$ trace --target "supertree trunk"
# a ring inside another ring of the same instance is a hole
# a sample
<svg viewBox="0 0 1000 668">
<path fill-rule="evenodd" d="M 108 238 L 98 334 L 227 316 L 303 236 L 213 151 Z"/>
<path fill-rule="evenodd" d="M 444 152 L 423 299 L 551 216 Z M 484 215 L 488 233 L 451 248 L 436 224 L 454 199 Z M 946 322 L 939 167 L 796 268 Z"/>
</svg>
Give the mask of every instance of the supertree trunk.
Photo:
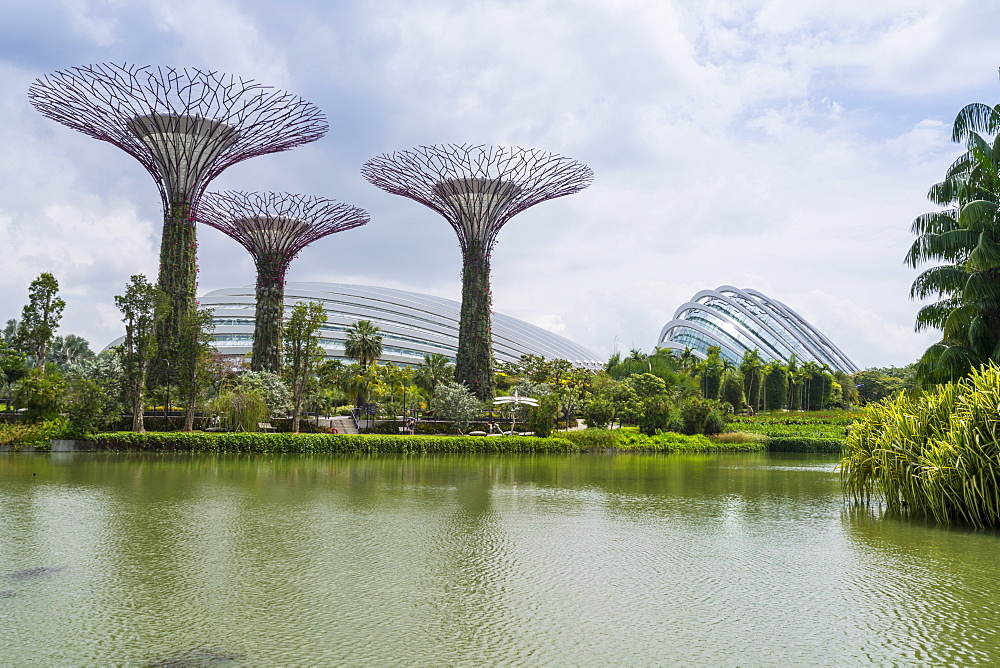
<svg viewBox="0 0 1000 668">
<path fill-rule="evenodd" d="M 489 255 L 484 248 L 467 248 L 463 253 L 463 295 L 460 315 L 458 348 L 456 360 L 456 381 L 466 385 L 480 401 L 489 401 L 493 394 L 490 271 Z"/>
<path fill-rule="evenodd" d="M 278 374 L 282 366 L 281 351 L 285 271 L 287 264 L 280 257 L 259 257 L 256 287 L 256 309 L 254 339 L 251 365 L 252 371 L 265 371 Z"/>
<path fill-rule="evenodd" d="M 158 358 L 172 359 L 176 357 L 180 323 L 185 314 L 195 303 L 197 276 L 196 256 L 197 252 L 196 224 L 190 217 L 190 205 L 181 199 L 172 203 L 164 218 L 159 268 L 158 285 L 167 297 L 168 311 L 161 317 L 157 333 L 159 344 Z M 161 379 L 168 382 L 170 378 Z"/>
</svg>

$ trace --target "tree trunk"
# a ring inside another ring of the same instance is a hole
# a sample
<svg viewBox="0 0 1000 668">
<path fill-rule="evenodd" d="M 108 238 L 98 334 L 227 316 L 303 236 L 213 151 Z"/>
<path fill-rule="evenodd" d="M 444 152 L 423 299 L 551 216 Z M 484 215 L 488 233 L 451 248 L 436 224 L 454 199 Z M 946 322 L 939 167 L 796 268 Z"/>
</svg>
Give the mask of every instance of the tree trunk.
<svg viewBox="0 0 1000 668">
<path fill-rule="evenodd" d="M 158 349 L 153 376 L 162 384 L 169 384 L 172 379 L 169 366 L 162 364 L 162 360 L 175 358 L 179 345 L 181 317 L 196 307 L 197 263 L 196 223 L 191 219 L 192 206 L 186 200 L 177 200 L 171 204 L 170 210 L 165 214 L 162 234 L 158 286 L 167 297 L 168 311 L 160 321 L 157 331 Z"/>
<path fill-rule="evenodd" d="M 134 432 L 143 433 L 145 432 L 143 411 L 144 397 L 143 391 L 145 383 L 143 380 L 133 387 L 133 401 L 132 405 L 133 413 L 133 424 L 132 429 Z"/>
<path fill-rule="evenodd" d="M 197 402 L 198 388 L 196 379 L 192 377 L 186 399 L 185 418 L 183 429 L 184 432 L 193 432 L 195 410 Z M 195 367 L 195 374 L 197 374 L 197 370 Z"/>
<path fill-rule="evenodd" d="M 281 368 L 281 345 L 282 341 L 284 282 L 286 264 L 280 257 L 264 256 L 258 258 L 258 270 L 256 288 L 256 308 L 254 338 L 251 362 L 251 369 L 255 371 L 265 371 L 277 374 Z"/>
<path fill-rule="evenodd" d="M 302 388 L 300 387 L 295 390 L 293 401 L 293 412 L 292 433 L 299 433 L 300 426 L 302 399 Z"/>
<path fill-rule="evenodd" d="M 480 401 L 489 401 L 493 394 L 493 368 L 491 322 L 491 296 L 489 278 L 489 257 L 485 249 L 474 247 L 465 250 L 463 254 L 463 289 L 455 375 L 456 381 L 466 385 Z"/>
</svg>

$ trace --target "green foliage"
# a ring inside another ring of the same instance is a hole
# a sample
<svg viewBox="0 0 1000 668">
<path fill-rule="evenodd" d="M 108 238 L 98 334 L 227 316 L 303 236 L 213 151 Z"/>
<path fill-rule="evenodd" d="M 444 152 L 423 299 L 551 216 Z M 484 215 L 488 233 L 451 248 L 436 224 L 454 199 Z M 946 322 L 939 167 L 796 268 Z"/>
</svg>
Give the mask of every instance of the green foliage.
<svg viewBox="0 0 1000 668">
<path fill-rule="evenodd" d="M 445 355 L 437 353 L 424 354 L 423 364 L 418 367 L 414 379 L 415 383 L 429 396 L 433 396 L 434 392 L 440 383 L 454 379 L 454 366 Z"/>
<path fill-rule="evenodd" d="M 48 361 L 54 362 L 64 369 L 69 366 L 93 359 L 96 355 L 91 349 L 87 340 L 72 333 L 65 336 L 58 336 L 53 339 L 48 354 Z"/>
<path fill-rule="evenodd" d="M 588 429 L 604 429 L 610 425 L 615 415 L 614 405 L 610 400 L 602 398 L 596 397 L 584 403 L 581 415 L 582 419 L 586 422 Z"/>
<path fill-rule="evenodd" d="M 768 414 L 757 414 L 753 416 L 735 415 L 730 418 L 729 426 L 740 431 L 763 434 L 775 438 L 813 438 L 832 439 L 843 441 L 848 433 L 848 427 L 862 414 L 857 411 L 828 411 L 824 412 L 780 412 Z"/>
<path fill-rule="evenodd" d="M 992 361 L 1000 361 L 1000 218 L 1000 143 L 996 140 L 1000 109 L 974 103 L 961 111 L 953 126 L 953 140 L 965 143 L 966 151 L 947 170 L 944 181 L 932 186 L 928 195 L 931 201 L 947 209 L 922 215 L 913 222 L 912 231 L 917 236 L 904 261 L 914 268 L 928 261 L 941 263 L 922 272 L 913 283 L 910 294 L 913 299 L 937 299 L 919 310 L 916 323 L 916 330 L 940 329 L 943 338 L 927 350 L 918 363 L 918 377 L 925 384 L 946 382 L 968 375 L 972 369 Z"/>
<path fill-rule="evenodd" d="M 841 454 L 844 444 L 844 440 L 835 438 L 785 437 L 774 437 L 769 439 L 768 450 L 772 452 L 793 452 Z"/>
<path fill-rule="evenodd" d="M 746 404 L 743 385 L 741 378 L 736 373 L 729 373 L 724 376 L 722 386 L 722 400 L 730 404 L 734 411 L 738 412 L 743 410 Z"/>
<path fill-rule="evenodd" d="M 991 364 L 971 372 L 967 379 L 943 385 L 925 393 L 903 393 L 868 406 L 848 437 L 842 468 L 845 492 L 857 504 L 882 503 L 890 514 L 912 514 L 932 517 L 940 523 L 960 522 L 979 527 L 1000 526 L 1000 367 Z"/>
<path fill-rule="evenodd" d="M 36 368 L 42 368 L 47 360 L 47 353 L 66 302 L 58 297 L 58 282 L 51 273 L 43 272 L 29 285 L 29 303 L 23 307 L 16 337 L 17 345 L 22 351 L 34 356 Z"/>
<path fill-rule="evenodd" d="M 432 407 L 439 417 L 451 422 L 454 427 L 460 431 L 468 430 L 469 424 L 482 412 L 482 406 L 473 394 L 465 386 L 455 382 L 444 382 L 439 384 L 433 396 Z"/>
<path fill-rule="evenodd" d="M 287 387 L 277 374 L 265 371 L 249 371 L 236 376 L 229 384 L 229 389 L 238 392 L 256 392 L 265 402 L 267 416 L 272 418 L 283 417 L 291 407 L 290 394 Z"/>
<path fill-rule="evenodd" d="M 11 384 L 23 377 L 28 373 L 28 368 L 26 359 L 24 355 L 10 346 L 4 339 L 0 339 L 0 394 L 5 396 L 8 391 Z"/>
<path fill-rule="evenodd" d="M 66 411 L 73 436 L 96 433 L 105 429 L 120 415 L 122 407 L 116 396 L 115 389 L 95 379 L 85 377 L 80 373 L 70 375 L 66 397 Z"/>
<path fill-rule="evenodd" d="M 193 427 L 195 410 L 200 397 L 206 392 L 212 369 L 212 359 L 214 355 L 212 313 L 209 309 L 192 309 L 180 317 L 178 324 L 178 333 L 176 353 L 173 370 L 180 394 L 185 404 L 185 418 L 184 429 L 190 431 Z"/>
<path fill-rule="evenodd" d="M 492 345 L 489 246 L 471 242 L 463 245 L 462 298 L 459 326 L 459 338 L 456 359 L 455 380 L 470 389 L 479 401 L 489 401 L 493 395 L 493 362 Z"/>
<path fill-rule="evenodd" d="M 156 287 L 150 284 L 143 275 L 133 275 L 127 285 L 125 295 L 114 297 L 116 305 L 122 313 L 125 326 L 125 338 L 120 347 L 121 357 L 130 408 L 133 414 L 133 430 L 144 431 L 143 416 L 146 380 L 150 364 L 158 349 L 156 329 L 168 307 L 166 295 Z"/>
<path fill-rule="evenodd" d="M 143 434 L 131 432 L 102 433 L 92 442 L 97 447 L 112 450 L 171 451 L 249 453 L 335 453 L 358 454 L 401 453 L 543 453 L 570 452 L 575 449 L 572 443 L 562 438 L 450 436 L 419 436 L 270 433 L 216 433 L 154 432 Z"/>
<path fill-rule="evenodd" d="M 51 439 L 67 438 L 72 432 L 69 422 L 66 418 L 58 416 L 49 420 L 33 423 L 22 423 L 6 424 L 0 423 L 0 446 L 12 446 L 16 449 L 20 446 L 28 445 L 43 449 L 48 447 Z"/>
<path fill-rule="evenodd" d="M 28 422 L 38 422 L 56 417 L 62 409 L 66 387 L 65 381 L 57 371 L 37 368 L 31 370 L 28 375 L 15 383 L 12 388 L 11 395 L 12 402 L 18 409 L 25 408 L 24 417 Z"/>
<path fill-rule="evenodd" d="M 378 327 L 368 320 L 358 320 L 346 330 L 345 353 L 347 357 L 357 360 L 362 367 L 366 367 L 377 362 L 381 356 L 383 347 L 383 338 Z"/>
<path fill-rule="evenodd" d="M 854 374 L 853 381 L 857 388 L 859 401 L 863 404 L 876 402 L 891 396 L 903 390 L 913 389 L 916 385 L 916 364 L 911 364 L 902 368 L 891 367 L 879 368 L 869 368 Z"/>
<path fill-rule="evenodd" d="M 326 313 L 321 302 L 296 302 L 284 330 L 284 351 L 292 396 L 293 430 L 298 431 L 302 407 L 314 370 L 324 356 L 323 350 L 319 345 L 319 331 L 327 320 Z"/>
<path fill-rule="evenodd" d="M 652 436 L 658 432 L 670 430 L 676 426 L 677 420 L 677 413 L 674 403 L 674 396 L 663 393 L 650 396 L 640 401 L 635 419 L 640 432 L 648 436 Z"/>
<path fill-rule="evenodd" d="M 786 366 L 780 364 L 770 363 L 764 369 L 763 391 L 764 397 L 763 406 L 764 410 L 777 410 L 783 408 L 787 400 L 789 380 L 789 374 Z"/>
<path fill-rule="evenodd" d="M 556 419 L 559 409 L 559 400 L 557 396 L 551 394 L 540 397 L 539 406 L 532 408 L 528 428 L 538 437 L 545 438 L 550 436 L 555 426 Z"/>
<path fill-rule="evenodd" d="M 268 407 L 262 392 L 256 389 L 244 388 L 222 390 L 213 403 L 213 409 L 219 415 L 222 428 L 229 431 L 242 432 L 252 432 L 259 431 L 258 424 L 268 422 L 269 418 Z"/>
</svg>

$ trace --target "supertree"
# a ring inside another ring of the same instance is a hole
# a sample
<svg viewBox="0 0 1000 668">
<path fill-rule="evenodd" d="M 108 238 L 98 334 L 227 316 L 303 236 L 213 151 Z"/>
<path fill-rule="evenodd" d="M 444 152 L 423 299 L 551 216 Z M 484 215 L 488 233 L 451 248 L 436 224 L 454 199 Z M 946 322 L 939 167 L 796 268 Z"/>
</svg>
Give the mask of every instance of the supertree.
<svg viewBox="0 0 1000 668">
<path fill-rule="evenodd" d="M 374 185 L 388 192 L 416 200 L 442 215 L 457 233 L 463 257 L 462 282 L 462 300 L 455 376 L 483 401 L 492 397 L 492 362 L 490 258 L 499 231 L 511 217 L 540 202 L 578 192 L 589 186 L 593 179 L 593 170 L 579 162 L 554 154 L 533 149 L 446 144 L 381 155 L 366 162 L 362 168 L 362 175 Z"/>
<path fill-rule="evenodd" d="M 158 286 L 167 294 L 170 308 L 159 329 L 160 359 L 164 359 L 176 350 L 179 323 L 183 314 L 194 307 L 197 274 L 195 213 L 207 184 L 229 166 L 255 156 L 286 150 L 322 137 L 329 126 L 318 108 L 298 97 L 249 80 L 211 71 L 130 65 L 98 64 L 55 72 L 35 81 L 29 88 L 29 101 L 45 116 L 102 141 L 113 144 L 138 160 L 154 179 L 160 192 L 164 214 L 160 254 Z"/>
<path fill-rule="evenodd" d="M 227 234 L 249 251 L 257 267 L 255 328 L 251 368 L 256 371 L 278 372 L 281 367 L 281 348 L 285 276 L 290 263 L 302 249 L 317 239 L 366 224 L 369 220 L 369 214 L 362 209 L 328 199 L 284 193 L 250 193 L 227 191 L 222 193 L 206 192 L 198 208 L 197 220 Z"/>
</svg>

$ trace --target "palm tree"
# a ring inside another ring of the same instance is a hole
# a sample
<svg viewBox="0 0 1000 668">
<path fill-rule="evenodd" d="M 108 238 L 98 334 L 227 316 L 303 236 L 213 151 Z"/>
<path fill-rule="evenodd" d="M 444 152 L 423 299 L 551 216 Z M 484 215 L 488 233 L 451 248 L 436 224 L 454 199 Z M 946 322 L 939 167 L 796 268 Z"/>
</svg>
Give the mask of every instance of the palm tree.
<svg viewBox="0 0 1000 668">
<path fill-rule="evenodd" d="M 381 357 L 383 349 L 383 338 L 379 333 L 380 329 L 369 320 L 358 320 L 348 329 L 345 344 L 345 353 L 348 358 L 356 359 L 361 366 L 366 368 L 377 361 Z"/>
<path fill-rule="evenodd" d="M 904 261 L 913 268 L 927 261 L 944 262 L 921 273 L 911 286 L 911 299 L 937 298 L 918 312 L 916 330 L 941 329 L 942 339 L 927 350 L 918 364 L 918 377 L 924 382 L 943 382 L 967 375 L 970 370 L 992 360 L 1000 362 L 1000 136 L 1000 108 L 973 103 L 960 112 L 953 127 L 953 140 L 965 142 L 967 150 L 948 169 L 945 179 L 931 188 L 928 197 L 935 203 L 949 208 L 943 211 L 924 214 L 914 221 L 912 229 L 917 236 Z M 981 132 L 993 137 L 990 141 Z"/>
<path fill-rule="evenodd" d="M 435 390 L 440 383 L 447 381 L 454 380 L 454 365 L 449 358 L 442 354 L 437 353 L 425 354 L 423 364 L 417 368 L 414 380 L 417 385 L 426 392 L 428 398 L 432 397 Z"/>
<path fill-rule="evenodd" d="M 745 351 L 739 366 L 744 378 L 744 390 L 746 397 L 747 404 L 751 406 L 754 410 L 759 410 L 760 404 L 761 369 L 763 368 L 763 362 L 759 350 L 755 349 Z"/>
</svg>

